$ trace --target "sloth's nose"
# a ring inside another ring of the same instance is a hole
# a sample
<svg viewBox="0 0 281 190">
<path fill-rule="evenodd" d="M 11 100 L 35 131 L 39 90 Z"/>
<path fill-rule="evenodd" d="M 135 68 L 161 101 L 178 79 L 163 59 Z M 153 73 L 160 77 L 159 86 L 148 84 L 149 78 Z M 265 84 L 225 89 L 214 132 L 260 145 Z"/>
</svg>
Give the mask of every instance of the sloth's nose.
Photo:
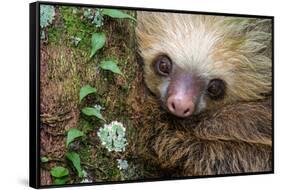
<svg viewBox="0 0 281 190">
<path fill-rule="evenodd" d="M 191 115 L 194 112 L 195 106 L 193 102 L 191 97 L 185 95 L 175 94 L 176 95 L 171 95 L 167 100 L 167 106 L 170 112 L 175 115 L 179 117 L 187 117 Z"/>
</svg>

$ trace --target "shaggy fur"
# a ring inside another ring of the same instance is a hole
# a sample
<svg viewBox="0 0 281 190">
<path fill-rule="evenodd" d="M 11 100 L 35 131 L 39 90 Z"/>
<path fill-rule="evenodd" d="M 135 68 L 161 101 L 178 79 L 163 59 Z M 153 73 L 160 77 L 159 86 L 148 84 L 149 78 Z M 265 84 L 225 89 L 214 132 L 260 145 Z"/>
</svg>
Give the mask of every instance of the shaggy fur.
<svg viewBox="0 0 281 190">
<path fill-rule="evenodd" d="M 272 64 L 271 57 L 271 19 L 260 19 L 233 17 L 192 15 L 184 14 L 138 12 L 138 25 L 136 30 L 140 53 L 144 62 L 144 76 L 147 87 L 156 96 L 149 96 L 146 100 L 144 112 L 144 122 L 139 134 L 139 151 L 144 158 L 164 169 L 172 170 L 174 175 L 186 176 L 201 175 L 228 174 L 234 173 L 272 171 L 272 121 L 271 86 L 272 82 L 271 69 Z M 217 101 L 212 100 L 203 94 L 200 100 L 200 110 L 197 114 L 185 119 L 176 118 L 167 113 L 160 107 L 162 94 L 170 83 L 169 78 L 164 78 L 156 74 L 152 68 L 153 59 L 158 55 L 163 53 L 168 55 L 178 66 L 203 78 L 207 82 L 214 78 L 222 78 L 227 84 L 226 94 L 223 100 Z"/>
</svg>

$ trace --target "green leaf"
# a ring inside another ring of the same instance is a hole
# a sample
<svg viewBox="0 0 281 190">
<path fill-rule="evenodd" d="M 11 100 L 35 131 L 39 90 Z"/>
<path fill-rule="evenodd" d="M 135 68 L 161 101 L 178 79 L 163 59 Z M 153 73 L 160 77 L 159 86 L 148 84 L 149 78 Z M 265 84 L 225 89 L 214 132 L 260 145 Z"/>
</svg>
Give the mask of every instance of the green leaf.
<svg viewBox="0 0 281 190">
<path fill-rule="evenodd" d="M 48 162 L 50 160 L 46 157 L 41 157 L 41 162 L 44 163 Z"/>
<path fill-rule="evenodd" d="M 136 21 L 136 19 L 130 15 L 123 12 L 119 10 L 113 9 L 103 9 L 102 12 L 103 15 L 105 15 L 109 16 L 113 18 L 122 18 L 120 19 L 124 18 L 128 18 L 133 20 Z"/>
<path fill-rule="evenodd" d="M 54 184 L 57 185 L 62 185 L 66 183 L 67 179 L 68 178 L 57 178 L 54 180 Z"/>
<path fill-rule="evenodd" d="M 83 86 L 80 90 L 79 97 L 80 102 L 81 102 L 83 98 L 90 94 L 95 93 L 96 93 L 97 89 L 96 91 L 96 88 L 94 88 L 89 85 L 87 85 Z"/>
<path fill-rule="evenodd" d="M 56 166 L 58 167 L 53 167 L 51 170 L 51 175 L 54 177 L 59 178 L 64 177 L 69 175 L 69 173 L 68 169 L 60 166 Z"/>
<path fill-rule="evenodd" d="M 102 69 L 111 71 L 111 72 L 124 76 L 120 69 L 119 68 L 114 60 L 105 60 L 101 61 L 101 64 L 99 65 Z"/>
<path fill-rule="evenodd" d="M 77 153 L 73 152 L 68 152 L 66 155 L 67 159 L 69 159 L 70 160 L 77 171 L 78 172 L 78 176 L 81 177 L 83 176 L 82 170 L 81 168 L 80 157 Z"/>
<path fill-rule="evenodd" d="M 84 134 L 83 132 L 75 128 L 70 128 L 72 129 L 69 129 L 67 136 L 67 140 L 66 144 L 67 146 L 73 141 L 77 138 L 83 136 Z"/>
<path fill-rule="evenodd" d="M 82 111 L 85 115 L 90 116 L 94 116 L 100 119 L 105 121 L 105 120 L 101 114 L 99 109 L 96 108 L 86 107 L 82 109 Z"/>
<path fill-rule="evenodd" d="M 103 48 L 104 44 L 105 46 L 106 38 L 105 34 L 101 32 L 102 33 L 93 33 L 91 41 L 92 46 L 91 53 L 90 57 L 93 57 L 99 49 Z"/>
</svg>

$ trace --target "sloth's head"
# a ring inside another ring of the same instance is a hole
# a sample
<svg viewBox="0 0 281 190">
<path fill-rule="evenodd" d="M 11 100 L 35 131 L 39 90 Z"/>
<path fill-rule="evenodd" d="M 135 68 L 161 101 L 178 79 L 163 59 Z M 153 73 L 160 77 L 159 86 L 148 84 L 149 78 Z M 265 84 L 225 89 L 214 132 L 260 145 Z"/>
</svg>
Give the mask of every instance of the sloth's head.
<svg viewBox="0 0 281 190">
<path fill-rule="evenodd" d="M 160 98 L 163 107 L 171 113 L 179 117 L 186 117 L 206 110 L 217 109 L 219 106 L 240 101 L 253 101 L 263 98 L 264 94 L 269 94 L 271 91 L 271 62 L 270 47 L 271 41 L 270 20 L 266 20 L 245 18 L 230 18 L 219 16 L 206 16 L 170 13 L 160 13 L 138 12 L 138 23 L 136 31 L 139 47 L 139 51 L 144 61 L 144 73 L 145 81 L 148 87 L 156 96 Z"/>
</svg>

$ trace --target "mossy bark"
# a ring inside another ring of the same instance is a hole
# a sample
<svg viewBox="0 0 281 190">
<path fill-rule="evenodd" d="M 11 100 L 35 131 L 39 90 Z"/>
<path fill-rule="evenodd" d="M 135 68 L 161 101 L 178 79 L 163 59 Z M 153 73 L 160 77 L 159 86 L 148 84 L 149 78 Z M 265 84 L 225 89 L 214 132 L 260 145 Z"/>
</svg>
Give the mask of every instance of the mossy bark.
<svg viewBox="0 0 281 190">
<path fill-rule="evenodd" d="M 104 25 L 98 29 L 90 22 L 83 17 L 84 8 L 62 7 L 64 6 L 56 7 L 56 13 L 55 20 L 51 26 L 45 29 L 47 37 L 45 41 L 41 41 L 41 70 L 40 74 L 41 124 L 41 156 L 47 156 L 50 161 L 46 163 L 42 163 L 42 185 L 47 185 L 51 183 L 50 176 L 48 172 L 53 166 L 62 165 L 70 169 L 70 178 L 66 183 L 78 183 L 82 180 L 76 175 L 75 171 L 65 159 L 65 153 L 68 151 L 66 145 L 66 134 L 68 129 L 76 127 L 85 132 L 86 136 L 73 143 L 69 148 L 79 153 L 81 159 L 82 167 L 88 172 L 89 178 L 93 181 L 116 181 L 126 179 L 139 179 L 144 178 L 144 173 L 143 168 L 147 167 L 136 161 L 134 140 L 136 135 L 136 130 L 139 126 L 138 120 L 141 116 L 141 111 L 138 105 L 144 92 L 144 88 L 142 78 L 142 70 L 136 59 L 135 28 L 135 22 L 128 19 L 113 19 L 108 17 L 104 17 Z M 98 129 L 103 126 L 104 122 L 95 118 L 91 118 L 87 117 L 81 113 L 81 109 L 86 106 L 93 106 L 97 104 L 103 108 L 101 112 L 107 123 L 115 120 L 123 123 L 126 128 L 128 144 L 124 153 L 109 153 L 101 144 L 97 136 Z M 93 32 L 102 32 L 106 33 L 106 45 L 92 58 L 90 58 L 91 42 L 91 36 Z M 114 58 L 125 77 L 101 69 L 99 65 L 102 60 Z M 82 102 L 79 102 L 79 92 L 81 87 L 88 84 L 97 89 L 97 94 L 86 97 Z M 116 159 L 127 159 L 129 163 L 129 170 L 125 172 L 118 169 Z M 78 37 L 82 39 L 77 46 L 71 42 L 71 37 Z M 135 16 L 135 11 L 127 11 L 128 14 Z"/>
</svg>

